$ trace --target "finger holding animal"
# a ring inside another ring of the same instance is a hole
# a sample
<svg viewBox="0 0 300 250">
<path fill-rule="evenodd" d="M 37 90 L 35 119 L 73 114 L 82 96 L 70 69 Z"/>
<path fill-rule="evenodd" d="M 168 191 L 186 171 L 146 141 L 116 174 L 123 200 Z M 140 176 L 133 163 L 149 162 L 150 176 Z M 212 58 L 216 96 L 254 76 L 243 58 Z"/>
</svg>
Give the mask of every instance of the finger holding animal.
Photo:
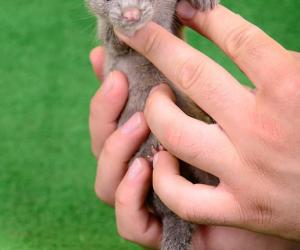
<svg viewBox="0 0 300 250">
<path fill-rule="evenodd" d="M 119 0 L 113 0 L 109 1 L 101 0 L 88 0 L 88 5 L 99 21 L 99 35 L 103 43 L 106 50 L 105 58 L 106 62 L 104 75 L 116 70 L 123 72 L 127 77 L 129 84 L 129 93 L 127 103 L 119 119 L 118 125 L 122 126 L 134 113 L 143 111 L 145 103 L 151 89 L 158 84 L 164 82 L 169 84 L 175 92 L 176 100 L 177 105 L 187 114 L 195 118 L 203 120 L 207 122 L 212 122 L 212 119 L 201 110 L 184 94 L 177 89 L 170 81 L 172 78 L 167 79 L 148 59 L 132 49 L 117 37 L 116 32 L 132 36 L 150 21 L 154 21 L 168 31 L 180 37 L 182 27 L 175 16 L 175 11 L 178 0 L 140 0 L 142 1 L 132 0 L 125 1 Z M 192 234 L 195 227 L 191 224 L 182 220 L 173 213 L 163 204 L 155 193 L 150 195 L 149 204 L 154 212 L 161 217 L 163 224 L 162 249 L 167 250 L 167 249 L 178 250 L 190 249 L 192 240 Z M 186 176 L 192 181 L 212 184 L 217 185 L 218 179 L 185 163 L 184 171 Z M 135 157 L 146 157 L 152 154 L 152 150 L 153 146 L 159 148 L 159 142 L 153 134 L 150 135 Z M 192 2 L 196 7 L 204 11 L 215 7 L 217 1 L 213 0 L 198 0 Z"/>
</svg>

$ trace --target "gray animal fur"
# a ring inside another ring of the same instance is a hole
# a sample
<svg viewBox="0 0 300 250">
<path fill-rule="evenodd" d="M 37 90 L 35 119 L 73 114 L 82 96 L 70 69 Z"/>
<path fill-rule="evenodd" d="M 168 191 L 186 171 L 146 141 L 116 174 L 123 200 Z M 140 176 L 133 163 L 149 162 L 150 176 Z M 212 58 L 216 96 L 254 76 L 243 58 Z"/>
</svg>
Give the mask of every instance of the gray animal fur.
<svg viewBox="0 0 300 250">
<path fill-rule="evenodd" d="M 197 119 L 205 121 L 209 123 L 213 122 L 211 118 L 201 110 L 189 99 L 182 93 L 158 70 L 145 58 L 118 40 L 114 32 L 115 29 L 129 35 L 133 34 L 137 30 L 151 20 L 159 24 L 175 35 L 180 36 L 182 26 L 175 16 L 175 11 L 178 0 L 86 0 L 89 8 L 96 16 L 98 20 L 98 29 L 99 35 L 106 49 L 106 56 L 105 75 L 114 70 L 118 70 L 126 74 L 129 82 L 129 96 L 128 101 L 119 119 L 119 127 L 125 122 L 136 112 L 143 111 L 146 99 L 151 89 L 156 85 L 163 82 L 168 83 L 174 92 L 177 100 L 177 105 L 188 115 Z M 163 224 L 163 233 L 161 245 L 161 249 L 166 250 L 186 250 L 191 249 L 192 234 L 194 227 L 191 223 L 181 220 L 163 204 L 155 193 L 149 194 L 149 205 L 158 216 L 160 216 Z M 182 175 L 194 183 L 203 183 L 211 185 L 218 185 L 218 179 L 181 161 L 181 171 Z M 139 21 L 134 23 L 128 22 L 122 18 L 122 10 L 132 6 L 137 7 L 142 11 L 142 15 Z M 146 157 L 152 154 L 151 150 L 151 146 L 158 146 L 159 142 L 152 133 L 145 143 L 144 143 L 135 157 Z M 213 8 L 218 2 L 218 0 L 190 0 L 191 4 L 203 11 Z"/>
</svg>

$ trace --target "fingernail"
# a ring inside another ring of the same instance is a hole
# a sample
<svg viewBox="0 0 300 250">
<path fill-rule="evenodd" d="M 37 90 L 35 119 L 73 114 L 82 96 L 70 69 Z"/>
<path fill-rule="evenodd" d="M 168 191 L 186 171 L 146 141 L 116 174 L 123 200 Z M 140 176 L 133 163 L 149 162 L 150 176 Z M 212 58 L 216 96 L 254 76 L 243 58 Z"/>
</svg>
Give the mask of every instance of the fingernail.
<svg viewBox="0 0 300 250">
<path fill-rule="evenodd" d="M 139 113 L 134 114 L 121 128 L 121 132 L 124 134 L 128 134 L 131 133 L 136 130 L 136 129 L 140 127 L 141 121 L 141 114 Z"/>
<path fill-rule="evenodd" d="M 142 170 L 143 170 L 142 165 L 140 159 L 135 159 L 132 164 L 128 169 L 127 178 L 128 180 L 132 180 L 134 179 L 141 174 Z"/>
<path fill-rule="evenodd" d="M 108 95 L 111 90 L 112 90 L 115 83 L 114 78 L 114 72 L 113 72 L 109 73 L 109 74 L 105 80 L 102 85 L 102 92 L 104 96 Z"/>
<path fill-rule="evenodd" d="M 180 17 L 184 19 L 190 19 L 195 15 L 196 11 L 196 9 L 192 7 L 192 6 L 189 2 L 185 1 L 181 1 L 178 5 L 177 8 L 177 12 Z"/>
</svg>

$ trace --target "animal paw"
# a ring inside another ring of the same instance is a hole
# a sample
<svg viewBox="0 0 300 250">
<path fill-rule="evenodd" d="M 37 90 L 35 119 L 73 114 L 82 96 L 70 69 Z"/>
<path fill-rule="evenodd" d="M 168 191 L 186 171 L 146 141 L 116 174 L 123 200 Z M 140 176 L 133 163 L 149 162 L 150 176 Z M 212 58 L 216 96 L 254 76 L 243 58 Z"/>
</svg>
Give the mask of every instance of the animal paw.
<svg viewBox="0 0 300 250">
<path fill-rule="evenodd" d="M 212 9 L 219 3 L 219 0 L 190 0 L 191 4 L 196 8 L 202 11 L 204 11 Z"/>
<path fill-rule="evenodd" d="M 153 162 L 153 159 L 154 155 L 161 151 L 164 151 L 165 150 L 163 146 L 160 144 L 157 146 L 152 145 L 151 148 L 151 155 L 149 155 L 145 158 L 151 163 Z"/>
</svg>

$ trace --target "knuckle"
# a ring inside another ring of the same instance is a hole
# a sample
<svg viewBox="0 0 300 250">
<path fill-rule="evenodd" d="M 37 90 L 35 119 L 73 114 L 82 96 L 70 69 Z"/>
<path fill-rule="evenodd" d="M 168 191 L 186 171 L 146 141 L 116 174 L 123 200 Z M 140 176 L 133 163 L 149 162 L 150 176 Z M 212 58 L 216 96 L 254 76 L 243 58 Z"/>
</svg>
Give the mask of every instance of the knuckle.
<svg viewBox="0 0 300 250">
<path fill-rule="evenodd" d="M 171 121 L 170 123 L 166 125 L 167 130 L 166 128 L 164 135 L 163 134 L 164 138 L 163 137 L 162 142 L 164 142 L 164 145 L 167 145 L 167 147 L 172 148 L 172 151 L 177 152 L 178 147 L 182 144 L 183 140 L 183 133 L 181 127 L 178 127 L 178 125 L 174 126 L 174 123 L 173 126 Z"/>
<path fill-rule="evenodd" d="M 102 152 L 103 157 L 105 157 L 107 159 L 115 155 L 115 150 L 116 146 L 115 144 L 114 137 L 112 136 L 105 140 Z"/>
<path fill-rule="evenodd" d="M 104 190 L 99 183 L 96 183 L 94 187 L 94 189 L 95 193 L 98 198 L 99 199 L 105 203 L 112 206 L 114 203 L 114 199 L 106 192 Z"/>
<path fill-rule="evenodd" d="M 100 92 L 97 92 L 92 98 L 90 102 L 90 115 L 91 117 L 95 117 L 99 112 L 99 106 L 101 106 L 101 98 L 99 94 L 98 93 Z"/>
<path fill-rule="evenodd" d="M 137 243 L 141 243 L 143 242 L 145 237 L 144 236 L 141 232 L 141 231 L 138 225 L 139 223 L 140 222 L 132 223 L 128 223 L 128 220 L 124 218 L 125 214 L 116 212 L 116 219 L 117 231 L 120 236 L 124 239 L 128 241 Z M 117 203 L 118 199 L 116 199 L 116 210 L 117 210 L 124 209 L 119 207 L 118 207 Z"/>
<path fill-rule="evenodd" d="M 148 97 L 146 101 L 144 112 L 145 116 L 148 118 L 157 116 L 157 113 L 161 111 L 162 104 L 163 105 L 169 104 L 170 101 L 175 102 L 175 96 L 174 94 L 168 86 L 164 85 L 163 86 L 159 86 L 159 89 L 152 92 Z M 150 120 L 151 122 L 151 119 L 147 119 Z"/>
<path fill-rule="evenodd" d="M 162 39 L 158 31 L 153 31 L 147 38 L 145 44 L 144 44 L 142 53 L 145 55 L 150 55 L 152 54 L 159 49 L 160 45 L 162 41 L 160 40 Z"/>
<path fill-rule="evenodd" d="M 268 200 L 256 199 L 252 204 L 252 214 L 251 212 L 255 224 L 262 225 L 266 225 L 271 224 L 271 223 L 273 220 L 273 210 L 270 205 L 270 202 L 266 201 Z"/>
<path fill-rule="evenodd" d="M 236 58 L 240 55 L 246 53 L 250 54 L 254 57 L 255 57 L 259 56 L 259 52 L 257 51 L 261 49 L 255 45 L 256 43 L 255 42 L 260 33 L 259 28 L 256 27 L 250 24 L 246 23 L 246 24 L 241 25 L 232 29 L 229 33 L 224 43 L 225 45 L 225 50 L 232 58 Z"/>
<path fill-rule="evenodd" d="M 191 89 L 203 78 L 206 66 L 206 62 L 204 60 L 202 61 L 192 56 L 184 62 L 180 64 L 177 68 L 176 73 L 177 71 L 177 76 L 176 78 L 181 87 L 185 90 L 189 90 Z"/>
<path fill-rule="evenodd" d="M 137 239 L 137 237 L 128 230 L 128 228 L 123 226 L 118 223 L 117 224 L 117 229 L 118 233 L 124 240 L 132 242 L 138 242 Z"/>
<path fill-rule="evenodd" d="M 241 205 L 239 210 L 240 220 L 241 222 L 246 224 L 259 226 L 268 225 L 272 224 L 274 220 L 274 212 L 272 204 L 271 198 L 265 197 L 261 197 L 261 195 L 257 195 L 256 197 L 253 197 L 246 201 Z"/>
<path fill-rule="evenodd" d="M 116 191 L 115 195 L 115 199 L 116 207 L 118 207 L 118 209 L 120 209 L 127 208 L 131 201 L 127 194 L 123 192 L 122 188 L 119 187 Z"/>
<path fill-rule="evenodd" d="M 120 236 L 124 239 L 128 241 L 131 241 L 132 239 L 131 234 L 129 233 L 127 228 L 123 226 L 123 224 L 118 221 L 118 216 L 117 218 L 117 231 Z"/>
<path fill-rule="evenodd" d="M 147 99 L 146 101 L 145 108 L 144 112 L 146 117 L 154 117 L 157 111 L 157 105 L 159 98 L 159 93 L 156 91 L 153 92 L 155 93 L 151 93 Z"/>
</svg>

